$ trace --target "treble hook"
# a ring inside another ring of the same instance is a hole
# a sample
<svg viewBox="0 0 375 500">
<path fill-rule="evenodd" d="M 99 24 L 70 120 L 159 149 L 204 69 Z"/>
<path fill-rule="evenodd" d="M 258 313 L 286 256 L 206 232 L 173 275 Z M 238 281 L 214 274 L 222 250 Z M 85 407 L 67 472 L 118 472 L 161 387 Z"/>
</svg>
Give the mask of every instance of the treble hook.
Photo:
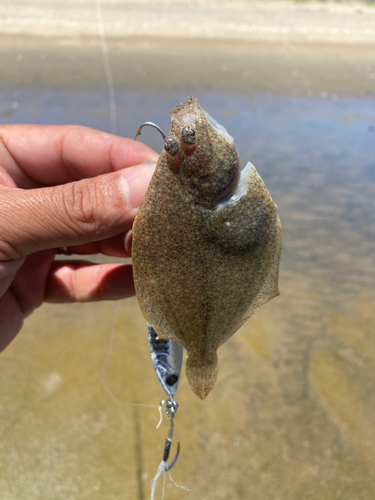
<svg viewBox="0 0 375 500">
<path fill-rule="evenodd" d="M 163 453 L 163 460 L 166 464 L 164 469 L 166 472 L 171 470 L 178 458 L 180 450 L 180 442 L 177 443 L 177 451 L 175 456 L 172 462 L 169 466 L 166 463 L 169 457 L 170 449 L 171 447 L 174 428 L 174 424 L 173 419 L 178 407 L 178 403 L 174 400 L 172 396 L 170 396 L 169 400 L 163 400 L 160 405 L 162 410 L 168 417 L 170 421 L 170 426 L 165 445 Z M 166 406 L 166 411 L 162 407 L 164 403 Z"/>
<path fill-rule="evenodd" d="M 166 138 L 166 137 L 164 133 L 160 127 L 155 124 L 151 122 L 145 122 L 138 128 L 134 139 L 135 140 L 141 135 L 141 131 L 143 127 L 148 126 L 150 126 L 158 130 L 161 134 L 164 141 Z"/>
</svg>

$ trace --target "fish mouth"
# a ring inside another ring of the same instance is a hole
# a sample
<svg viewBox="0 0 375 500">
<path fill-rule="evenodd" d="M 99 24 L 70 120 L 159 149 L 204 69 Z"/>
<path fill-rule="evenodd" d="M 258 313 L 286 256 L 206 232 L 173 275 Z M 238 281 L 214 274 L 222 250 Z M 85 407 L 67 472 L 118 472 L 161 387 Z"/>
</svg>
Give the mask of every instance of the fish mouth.
<svg viewBox="0 0 375 500">
<path fill-rule="evenodd" d="M 204 120 L 207 124 L 209 126 L 219 131 L 228 141 L 232 146 L 234 143 L 234 139 L 228 132 L 225 127 L 218 123 L 211 115 L 201 108 L 196 98 L 189 96 L 188 99 L 188 103 L 183 103 L 178 106 L 172 110 L 171 115 L 172 121 L 179 125 L 183 126 L 187 125 L 191 126 L 195 126 L 197 120 Z"/>
</svg>

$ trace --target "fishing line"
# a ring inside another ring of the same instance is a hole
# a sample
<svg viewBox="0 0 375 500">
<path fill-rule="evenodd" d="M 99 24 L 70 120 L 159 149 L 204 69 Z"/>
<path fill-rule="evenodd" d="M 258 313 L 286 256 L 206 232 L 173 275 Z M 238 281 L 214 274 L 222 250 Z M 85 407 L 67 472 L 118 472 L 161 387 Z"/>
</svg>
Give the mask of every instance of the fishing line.
<svg viewBox="0 0 375 500">
<path fill-rule="evenodd" d="M 165 490 L 166 477 L 165 470 L 166 463 L 165 461 L 161 461 L 158 468 L 155 476 L 151 483 L 151 500 L 154 500 L 155 496 L 155 492 L 157 484 L 157 482 L 162 472 L 163 474 L 163 487 L 162 496 L 161 500 L 164 500 Z"/>
<path fill-rule="evenodd" d="M 165 469 L 167 464 L 163 459 L 160 463 L 154 478 L 153 479 L 151 483 L 151 500 L 155 500 L 155 493 L 158 480 L 161 474 L 163 473 L 163 487 L 161 500 L 164 500 L 166 483 L 166 473 L 168 473 L 169 478 L 173 484 L 177 487 L 186 491 L 190 491 L 190 489 L 184 486 L 182 486 L 176 483 L 172 477 L 170 471 L 166 471 Z"/>
<path fill-rule="evenodd" d="M 102 53 L 107 83 L 110 105 L 111 134 L 116 134 L 117 130 L 116 105 L 115 92 L 112 73 L 108 53 L 108 47 L 106 41 L 103 18 L 102 13 L 100 0 L 95 0 L 96 7 L 97 21 Z"/>
<path fill-rule="evenodd" d="M 167 472 L 169 476 L 169 478 L 174 485 L 179 488 L 187 491 L 190 491 L 190 489 L 185 486 L 180 485 L 175 482 L 171 475 L 170 471 L 168 470 Z"/>
</svg>

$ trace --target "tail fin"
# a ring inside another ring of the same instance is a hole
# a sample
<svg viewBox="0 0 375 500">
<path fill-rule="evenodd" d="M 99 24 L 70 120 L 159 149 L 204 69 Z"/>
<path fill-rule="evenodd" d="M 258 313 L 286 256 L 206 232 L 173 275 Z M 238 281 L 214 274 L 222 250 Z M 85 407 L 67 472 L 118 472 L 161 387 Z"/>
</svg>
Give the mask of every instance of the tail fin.
<svg viewBox="0 0 375 500">
<path fill-rule="evenodd" d="M 207 396 L 212 389 L 216 381 L 218 372 L 218 361 L 217 354 L 215 351 L 212 356 L 203 358 L 188 354 L 186 361 L 186 374 L 190 387 L 197 396 L 203 399 Z"/>
</svg>

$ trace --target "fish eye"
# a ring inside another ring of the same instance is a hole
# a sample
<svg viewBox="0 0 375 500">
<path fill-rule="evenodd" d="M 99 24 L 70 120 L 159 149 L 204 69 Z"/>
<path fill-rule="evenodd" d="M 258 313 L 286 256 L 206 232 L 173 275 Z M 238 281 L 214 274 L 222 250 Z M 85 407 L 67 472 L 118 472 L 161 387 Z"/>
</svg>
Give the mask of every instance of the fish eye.
<svg viewBox="0 0 375 500">
<path fill-rule="evenodd" d="M 184 126 L 182 129 L 181 134 L 181 136 L 184 142 L 190 144 L 194 144 L 196 141 L 196 133 L 194 129 L 188 126 Z"/>
<path fill-rule="evenodd" d="M 178 139 L 174 136 L 172 135 L 165 138 L 164 147 L 167 152 L 170 156 L 175 156 L 178 152 L 180 148 L 180 145 Z"/>
</svg>

